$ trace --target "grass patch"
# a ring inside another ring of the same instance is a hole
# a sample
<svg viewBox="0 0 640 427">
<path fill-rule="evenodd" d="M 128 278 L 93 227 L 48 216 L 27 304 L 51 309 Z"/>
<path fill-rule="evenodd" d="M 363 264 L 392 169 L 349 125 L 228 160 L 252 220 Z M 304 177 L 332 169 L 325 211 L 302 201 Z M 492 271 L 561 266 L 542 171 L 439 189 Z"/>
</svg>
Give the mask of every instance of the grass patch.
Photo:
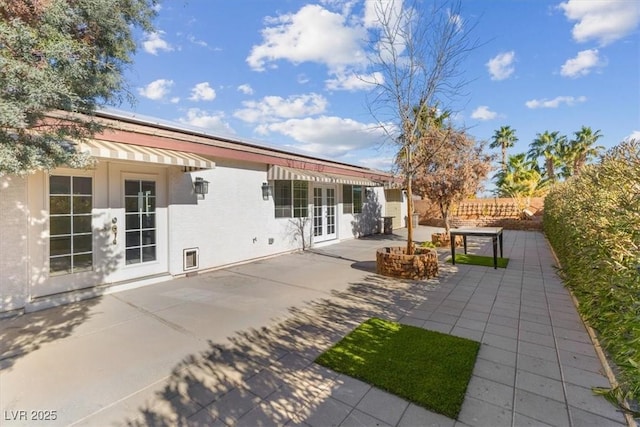
<svg viewBox="0 0 640 427">
<path fill-rule="evenodd" d="M 315 362 L 336 371 L 360 379 L 374 386 L 392 393 L 433 411 L 456 419 L 461 407 L 480 344 L 474 341 L 376 318 L 372 318 L 363 323 L 334 346 L 317 358 Z"/>
<path fill-rule="evenodd" d="M 494 262 L 492 256 L 484 256 L 469 254 L 456 254 L 455 256 L 456 264 L 461 264 L 476 265 L 481 266 L 494 267 Z M 498 257 L 497 262 L 499 268 L 506 268 L 509 262 L 509 258 L 504 258 Z M 445 261 L 451 264 L 451 256 Z"/>
</svg>

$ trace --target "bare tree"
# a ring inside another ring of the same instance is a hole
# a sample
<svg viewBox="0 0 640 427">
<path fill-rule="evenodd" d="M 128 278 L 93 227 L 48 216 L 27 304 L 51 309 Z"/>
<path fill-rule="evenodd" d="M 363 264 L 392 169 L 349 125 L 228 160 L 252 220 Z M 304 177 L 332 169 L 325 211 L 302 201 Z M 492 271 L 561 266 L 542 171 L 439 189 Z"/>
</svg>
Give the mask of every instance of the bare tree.
<svg viewBox="0 0 640 427">
<path fill-rule="evenodd" d="M 371 32 L 371 76 L 376 87 L 369 102 L 369 109 L 389 137 L 398 147 L 398 166 L 404 175 L 407 192 L 409 214 L 407 220 L 408 235 L 407 242 L 407 254 L 413 254 L 413 205 L 412 182 L 420 164 L 414 158 L 424 131 L 437 124 L 430 122 L 436 115 L 429 113 L 439 108 L 449 108 L 455 99 L 462 95 L 462 91 L 466 83 L 462 75 L 464 59 L 478 44 L 470 39 L 470 31 L 474 28 L 463 21 L 461 15 L 461 4 L 459 0 L 429 2 L 418 0 L 413 0 L 411 4 L 406 4 L 401 0 L 377 0 L 375 7 L 377 25 Z M 422 147 L 422 163 L 439 150 L 445 140 L 440 140 L 427 147 Z"/>
</svg>

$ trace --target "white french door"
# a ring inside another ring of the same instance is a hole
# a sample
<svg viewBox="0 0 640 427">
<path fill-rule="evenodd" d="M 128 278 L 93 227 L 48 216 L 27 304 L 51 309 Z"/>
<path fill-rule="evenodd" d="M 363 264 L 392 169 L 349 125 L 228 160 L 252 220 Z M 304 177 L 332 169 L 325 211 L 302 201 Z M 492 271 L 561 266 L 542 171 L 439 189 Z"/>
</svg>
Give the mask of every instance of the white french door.
<svg viewBox="0 0 640 427">
<path fill-rule="evenodd" d="M 110 275 L 110 281 L 114 282 L 133 279 L 168 272 L 167 253 L 167 215 L 165 195 L 165 182 L 163 173 L 154 174 L 150 173 L 121 173 L 118 185 L 111 185 L 110 190 L 110 199 L 113 203 L 110 221 L 111 226 L 110 249 L 115 255 L 114 260 L 116 267 Z"/>
<path fill-rule="evenodd" d="M 336 207 L 336 189 L 332 186 L 316 186 L 313 190 L 313 242 L 317 243 L 337 238 Z"/>
<path fill-rule="evenodd" d="M 128 265 L 152 262 L 157 260 L 157 232 L 156 209 L 157 204 L 156 181 L 144 179 L 125 179 L 124 184 L 125 214 L 125 264 Z"/>
</svg>

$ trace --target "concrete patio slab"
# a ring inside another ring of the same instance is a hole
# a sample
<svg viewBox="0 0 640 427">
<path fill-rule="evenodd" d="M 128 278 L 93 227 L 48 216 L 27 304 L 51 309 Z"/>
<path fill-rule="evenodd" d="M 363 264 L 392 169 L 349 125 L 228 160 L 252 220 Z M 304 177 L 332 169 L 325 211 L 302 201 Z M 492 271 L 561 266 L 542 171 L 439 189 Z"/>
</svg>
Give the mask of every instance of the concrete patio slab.
<svg viewBox="0 0 640 427">
<path fill-rule="evenodd" d="M 3 426 L 34 425 L 30 411 L 55 411 L 56 418 L 46 425 L 129 426 L 163 425 L 238 426 L 326 425 L 453 426 L 625 426 L 621 413 L 590 389 L 608 384 L 592 344 L 570 298 L 554 271 L 553 258 L 542 233 L 505 231 L 504 254 L 512 260 L 506 269 L 440 263 L 440 277 L 424 281 L 402 281 L 375 275 L 375 248 L 387 245 L 403 245 L 403 235 L 379 235 L 218 270 L 0 321 L 0 413 Z M 374 316 L 475 339 L 482 343 L 458 421 L 439 415 L 369 385 L 314 364 L 313 360 L 363 321 Z M 469 250 L 485 255 L 491 250 L 488 241 L 474 241 Z M 430 240 L 431 227 L 418 227 L 415 240 Z M 441 262 L 449 253 L 440 250 Z"/>
</svg>

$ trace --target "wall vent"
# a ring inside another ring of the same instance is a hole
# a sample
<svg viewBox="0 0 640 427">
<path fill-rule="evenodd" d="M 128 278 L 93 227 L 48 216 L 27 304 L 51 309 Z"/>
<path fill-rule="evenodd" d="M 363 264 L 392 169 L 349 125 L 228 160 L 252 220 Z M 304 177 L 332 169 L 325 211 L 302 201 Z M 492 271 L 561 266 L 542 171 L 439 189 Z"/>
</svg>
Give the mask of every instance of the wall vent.
<svg viewBox="0 0 640 427">
<path fill-rule="evenodd" d="M 196 248 L 183 249 L 183 270 L 188 271 L 198 269 L 199 265 L 199 250 L 200 249 Z"/>
</svg>

